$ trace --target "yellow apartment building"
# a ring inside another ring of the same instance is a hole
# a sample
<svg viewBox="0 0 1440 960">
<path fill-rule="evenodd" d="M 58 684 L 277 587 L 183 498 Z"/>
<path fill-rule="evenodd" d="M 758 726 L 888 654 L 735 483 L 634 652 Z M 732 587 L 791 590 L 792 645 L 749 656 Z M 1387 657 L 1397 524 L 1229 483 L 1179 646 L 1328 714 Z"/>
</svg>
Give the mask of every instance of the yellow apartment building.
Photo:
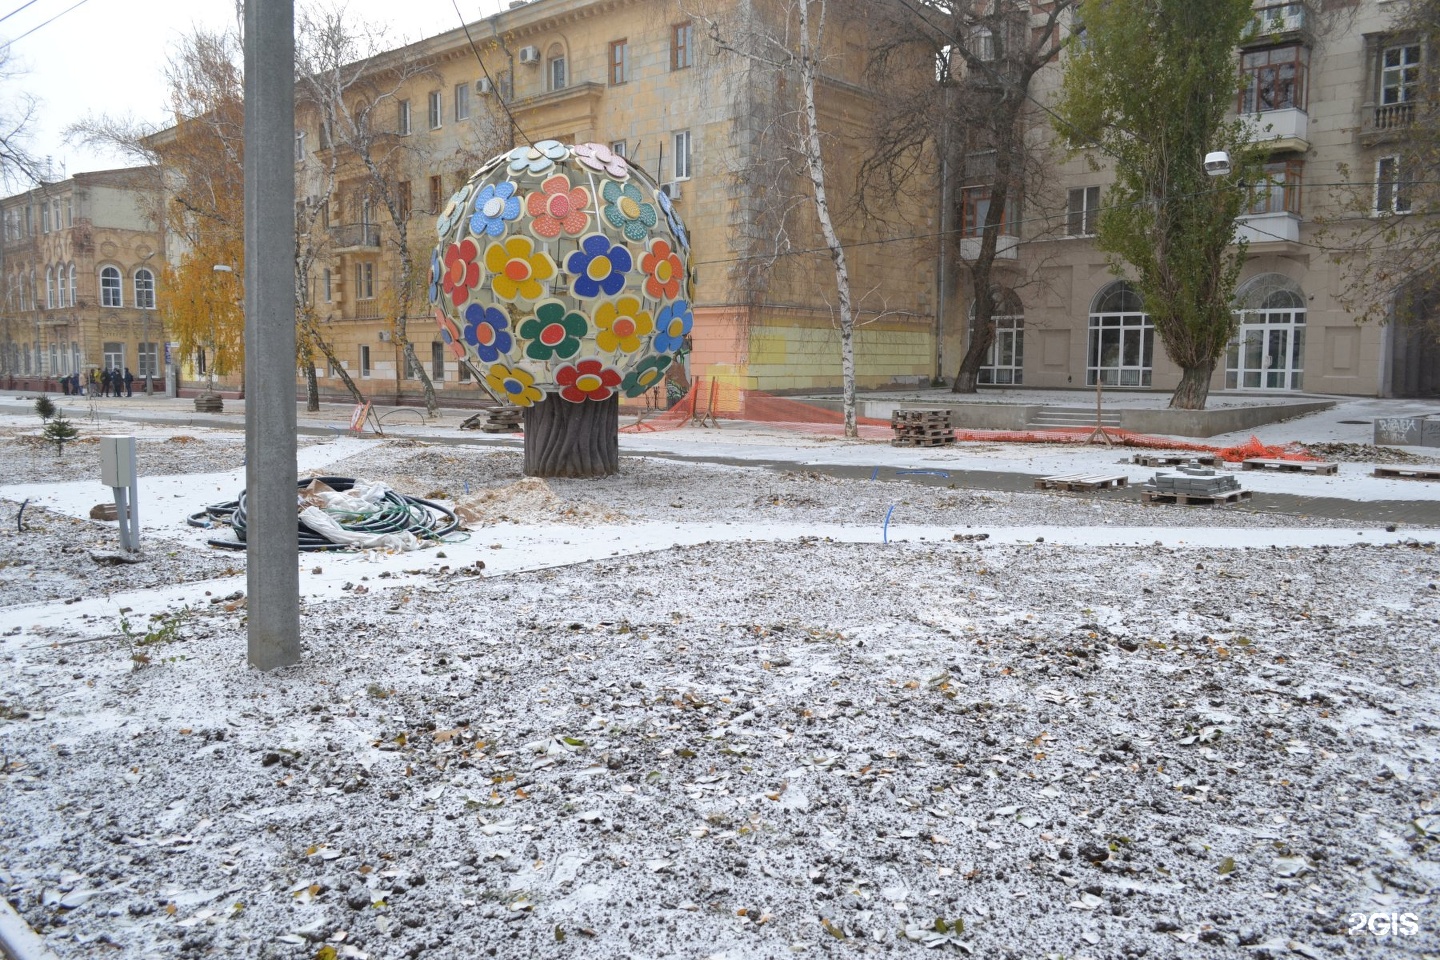
<svg viewBox="0 0 1440 960">
<path fill-rule="evenodd" d="M 704 22 L 690 19 L 675 0 L 532 0 L 475 23 L 378 56 L 365 67 L 370 123 L 387 134 L 375 148 L 386 156 L 390 187 L 379 191 L 356 151 L 343 147 L 316 107 L 297 97 L 297 190 L 301 205 L 318 203 L 328 239 L 315 262 L 310 289 L 319 326 L 340 365 L 369 397 L 414 402 L 420 381 L 404 362 L 393 323 L 400 272 L 386 193 L 403 209 L 412 259 L 421 283 L 428 274 L 437 214 L 481 162 L 528 139 L 604 144 L 660 181 L 688 228 L 698 280 L 690 374 L 720 380 L 728 397 L 736 390 L 788 391 L 835 387 L 841 379 L 833 271 L 804 197 L 801 173 L 772 164 L 766 125 L 796 120 L 779 101 L 794 92 L 752 62 L 717 54 Z M 844 242 L 853 246 L 850 268 L 860 316 L 856 335 L 857 381 L 863 387 L 930 381 L 935 363 L 933 240 L 892 239 L 864 217 L 855 201 L 855 175 L 865 154 L 867 119 L 880 106 L 864 83 L 865 29 L 854 17 L 833 16 L 819 98 L 832 200 Z M 406 330 L 443 403 L 484 396 L 468 371 L 446 354 L 422 289 L 409 297 Z M 723 29 L 783 31 L 775 6 L 728 1 L 718 6 Z M 905 234 L 933 234 L 933 185 L 925 185 Z M 322 361 L 317 370 L 322 395 L 340 394 L 338 371 Z"/>
<path fill-rule="evenodd" d="M 159 187 L 156 168 L 136 168 L 83 173 L 0 200 L 3 242 L 0 246 L 0 379 L 9 388 L 60 392 L 59 378 L 79 373 L 82 379 L 94 368 L 132 370 L 139 388 L 146 374 L 161 377 L 165 339 L 156 309 L 164 243 L 144 212 L 153 206 Z"/>
</svg>

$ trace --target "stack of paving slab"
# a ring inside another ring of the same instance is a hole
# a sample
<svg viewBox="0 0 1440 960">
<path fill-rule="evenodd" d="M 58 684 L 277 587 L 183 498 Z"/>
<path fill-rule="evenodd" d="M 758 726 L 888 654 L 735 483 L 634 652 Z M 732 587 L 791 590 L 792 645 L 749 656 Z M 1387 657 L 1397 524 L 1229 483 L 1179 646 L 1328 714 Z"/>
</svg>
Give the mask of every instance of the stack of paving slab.
<svg viewBox="0 0 1440 960">
<path fill-rule="evenodd" d="M 1167 495 L 1184 495 L 1192 497 L 1217 497 L 1241 488 L 1234 474 L 1209 468 L 1180 466 L 1178 473 L 1156 473 L 1148 487 L 1156 493 Z"/>
</svg>

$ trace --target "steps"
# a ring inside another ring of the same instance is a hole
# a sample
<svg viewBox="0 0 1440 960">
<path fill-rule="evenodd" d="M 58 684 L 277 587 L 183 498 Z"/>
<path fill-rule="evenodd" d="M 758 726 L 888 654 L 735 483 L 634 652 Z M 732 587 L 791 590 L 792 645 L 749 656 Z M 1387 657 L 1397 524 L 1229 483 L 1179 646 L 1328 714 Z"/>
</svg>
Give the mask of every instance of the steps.
<svg viewBox="0 0 1440 960">
<path fill-rule="evenodd" d="M 1041 407 L 1027 423 L 1027 429 L 1081 428 L 1094 427 L 1096 423 L 1096 416 L 1094 408 L 1072 407 Z M 1120 428 L 1120 414 L 1116 412 L 1103 412 L 1100 424 L 1105 428 L 1116 429 Z"/>
</svg>

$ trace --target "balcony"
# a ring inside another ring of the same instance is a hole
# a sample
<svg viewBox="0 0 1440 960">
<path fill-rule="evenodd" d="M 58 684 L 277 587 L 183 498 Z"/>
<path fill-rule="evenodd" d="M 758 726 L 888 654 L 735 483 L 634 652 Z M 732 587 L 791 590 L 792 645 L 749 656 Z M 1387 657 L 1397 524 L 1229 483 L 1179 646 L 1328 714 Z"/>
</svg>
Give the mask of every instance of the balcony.
<svg viewBox="0 0 1440 960">
<path fill-rule="evenodd" d="M 996 258 L 1004 260 L 1017 260 L 1019 238 L 1011 235 L 1002 234 L 997 237 L 996 250 Z M 981 250 L 982 238 L 977 236 L 962 237 L 960 241 L 960 258 L 965 261 L 973 261 L 979 258 Z"/>
<path fill-rule="evenodd" d="M 1236 240 L 1246 240 L 1251 244 L 1265 244 L 1281 242 L 1298 243 L 1300 238 L 1300 228 L 1301 218 L 1295 213 L 1281 212 L 1245 215 L 1238 217 L 1236 221 Z"/>
<path fill-rule="evenodd" d="M 1305 151 L 1309 149 L 1308 136 L 1308 116 L 1305 111 L 1292 107 L 1248 115 L 1243 118 L 1247 129 L 1247 137 L 1250 143 L 1263 143 L 1274 152 L 1289 151 Z"/>
<path fill-rule="evenodd" d="M 1308 42 L 1312 39 L 1311 15 L 1308 2 L 1293 1 L 1280 3 L 1268 2 L 1256 4 L 1254 19 L 1241 40 L 1241 47 L 1260 46 L 1286 42 Z"/>
<path fill-rule="evenodd" d="M 380 246 L 380 233 L 378 225 L 365 223 L 334 225 L 330 227 L 331 239 L 336 248 L 334 252 L 341 253 L 357 250 L 374 250 Z"/>
<path fill-rule="evenodd" d="M 1369 146 L 1393 139 L 1408 129 L 1414 124 L 1417 113 L 1418 100 L 1411 100 L 1393 104 L 1381 104 L 1367 103 L 1362 106 L 1361 140 L 1364 145 Z"/>
</svg>

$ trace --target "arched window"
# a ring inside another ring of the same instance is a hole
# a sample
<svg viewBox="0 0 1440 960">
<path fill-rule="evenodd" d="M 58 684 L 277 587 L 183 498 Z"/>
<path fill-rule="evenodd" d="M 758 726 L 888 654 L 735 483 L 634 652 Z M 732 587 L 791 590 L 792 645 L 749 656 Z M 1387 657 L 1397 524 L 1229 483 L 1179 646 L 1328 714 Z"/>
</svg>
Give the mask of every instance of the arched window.
<svg viewBox="0 0 1440 960">
<path fill-rule="evenodd" d="M 56 307 L 63 308 L 67 306 L 67 299 L 66 268 L 63 264 L 56 267 Z"/>
<path fill-rule="evenodd" d="M 106 266 L 100 270 L 101 303 L 102 307 L 123 307 L 123 296 L 120 270 L 113 266 Z"/>
<path fill-rule="evenodd" d="M 147 268 L 142 268 L 135 270 L 134 281 L 134 303 L 137 308 L 149 310 L 155 309 L 155 282 L 153 273 Z"/>
<path fill-rule="evenodd" d="M 546 58 L 547 66 L 548 89 L 552 91 L 564 89 L 568 83 L 565 50 L 562 44 L 556 43 L 549 47 Z"/>
<path fill-rule="evenodd" d="M 1236 293 L 1234 307 L 1238 322 L 1237 335 L 1227 348 L 1225 389 L 1300 390 L 1303 386 L 1303 360 L 1307 311 L 1307 301 L 1302 288 L 1294 281 L 1280 274 L 1260 274 L 1242 283 Z"/>
<path fill-rule="evenodd" d="M 77 290 L 77 276 L 75 264 L 72 262 L 69 266 L 68 273 L 69 301 L 72 307 L 78 303 Z"/>
<path fill-rule="evenodd" d="M 47 267 L 45 274 L 46 284 L 46 290 L 45 305 L 47 309 L 55 308 L 55 294 L 54 273 L 53 268 Z"/>
<path fill-rule="evenodd" d="M 1154 344 L 1154 326 L 1145 311 L 1143 296 L 1124 280 L 1110 283 L 1098 293 L 1092 303 L 1089 321 L 1087 384 L 1094 386 L 1097 380 L 1105 385 L 1128 386 L 1151 386 Z"/>
</svg>

